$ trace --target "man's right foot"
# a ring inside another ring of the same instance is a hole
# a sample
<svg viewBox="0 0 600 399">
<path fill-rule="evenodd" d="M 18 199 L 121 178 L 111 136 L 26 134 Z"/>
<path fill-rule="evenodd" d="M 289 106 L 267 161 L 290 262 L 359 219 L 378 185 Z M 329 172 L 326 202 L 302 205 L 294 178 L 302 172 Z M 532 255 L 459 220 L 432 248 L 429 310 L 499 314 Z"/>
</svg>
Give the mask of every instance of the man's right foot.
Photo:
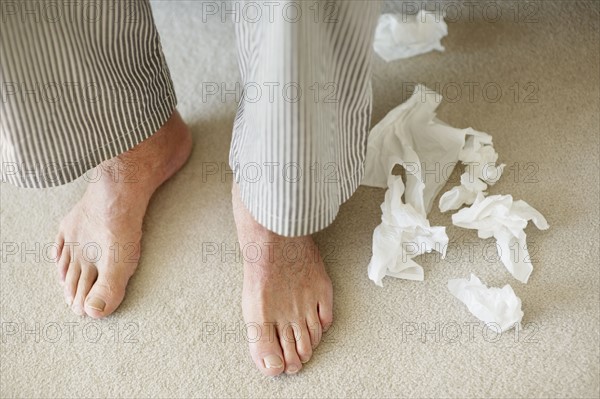
<svg viewBox="0 0 600 399">
<path fill-rule="evenodd" d="M 262 255 L 257 259 L 245 259 L 242 301 L 242 309 L 247 329 L 251 356 L 259 370 L 268 376 L 276 376 L 284 371 L 289 374 L 297 373 L 311 357 L 314 349 L 319 343 L 323 332 L 329 328 L 333 319 L 333 292 L 332 285 L 317 247 L 311 236 L 305 236 L 292 238 L 280 236 L 268 230 L 255 221 L 241 200 L 238 186 L 234 183 L 232 191 L 234 215 L 237 227 L 239 241 L 242 248 L 260 247 Z"/>
<path fill-rule="evenodd" d="M 104 162 L 97 167 L 95 176 L 100 176 L 99 180 L 89 183 L 84 196 L 61 222 L 57 239 L 59 248 L 57 260 L 59 278 L 63 285 L 65 300 L 77 315 L 86 314 L 94 318 L 104 317 L 115 311 L 124 298 L 126 287 L 138 264 L 143 221 L 150 198 L 156 189 L 182 167 L 190 155 L 192 144 L 190 132 L 176 110 L 171 117 L 159 131 L 132 149 L 110 160 Z"/>
</svg>

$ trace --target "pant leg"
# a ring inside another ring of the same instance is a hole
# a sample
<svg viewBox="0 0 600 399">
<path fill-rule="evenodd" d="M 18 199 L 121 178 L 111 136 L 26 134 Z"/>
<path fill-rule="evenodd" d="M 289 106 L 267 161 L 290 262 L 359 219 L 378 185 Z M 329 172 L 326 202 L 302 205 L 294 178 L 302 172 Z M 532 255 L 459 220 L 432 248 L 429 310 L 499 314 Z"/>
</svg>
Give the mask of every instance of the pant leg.
<svg viewBox="0 0 600 399">
<path fill-rule="evenodd" d="M 241 10 L 241 16 L 235 25 L 238 42 L 238 57 L 244 88 L 235 123 L 229 162 L 240 188 L 242 200 L 256 220 L 264 226 L 280 235 L 295 236 L 311 234 L 326 227 L 334 220 L 341 204 L 349 198 L 359 185 L 363 174 L 371 112 L 371 66 L 373 37 L 380 6 L 378 1 L 292 1 L 274 2 L 270 9 L 265 5 L 259 19 L 256 12 Z"/>
<path fill-rule="evenodd" d="M 169 118 L 176 105 L 176 98 L 148 1 L 93 1 L 89 0 L 48 2 L 23 0 L 2 3 L 0 33 L 0 77 L 2 100 L 0 104 L 0 164 L 2 180 L 24 187 L 50 187 L 72 181 L 100 163 L 130 149 L 156 132 Z"/>
</svg>

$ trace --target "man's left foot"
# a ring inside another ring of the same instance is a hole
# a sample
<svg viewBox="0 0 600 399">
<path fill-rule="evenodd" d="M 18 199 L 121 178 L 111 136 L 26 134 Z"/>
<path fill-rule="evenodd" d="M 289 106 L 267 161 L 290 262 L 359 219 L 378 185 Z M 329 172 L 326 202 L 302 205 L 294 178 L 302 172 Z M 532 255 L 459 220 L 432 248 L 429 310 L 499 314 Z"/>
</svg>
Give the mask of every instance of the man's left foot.
<svg viewBox="0 0 600 399">
<path fill-rule="evenodd" d="M 250 353 L 258 369 L 267 376 L 274 376 L 282 373 L 295 374 L 302 368 L 302 364 L 309 361 L 313 352 L 321 340 L 322 333 L 329 328 L 333 320 L 333 293 L 332 284 L 316 245 L 311 236 L 295 237 L 283 237 L 268 230 L 255 221 L 241 200 L 238 186 L 234 183 L 232 191 L 233 207 L 240 245 L 244 248 L 260 247 L 258 259 L 244 259 L 244 274 L 242 300 L 242 309 L 248 332 Z"/>
</svg>

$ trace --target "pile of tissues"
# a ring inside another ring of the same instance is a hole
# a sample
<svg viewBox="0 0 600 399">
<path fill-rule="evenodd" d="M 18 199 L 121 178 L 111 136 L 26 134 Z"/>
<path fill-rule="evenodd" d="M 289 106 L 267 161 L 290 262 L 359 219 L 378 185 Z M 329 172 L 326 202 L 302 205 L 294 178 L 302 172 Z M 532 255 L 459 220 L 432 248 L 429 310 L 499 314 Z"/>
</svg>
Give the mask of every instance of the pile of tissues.
<svg viewBox="0 0 600 399">
<path fill-rule="evenodd" d="M 395 60 L 407 58 L 434 50 L 440 51 L 444 51 L 444 47 L 441 44 L 441 39 L 446 36 L 448 32 L 446 23 L 443 18 L 436 14 L 421 10 L 416 15 L 400 14 L 384 14 L 380 16 L 375 32 L 374 47 L 375 52 L 387 62 Z"/>
<path fill-rule="evenodd" d="M 471 129 L 458 129 L 450 126 L 436 118 L 435 111 L 442 99 L 440 95 L 420 84 L 408 100 L 388 113 L 372 130 L 369 136 L 363 185 L 387 188 L 382 208 L 382 221 L 373 234 L 372 257 L 368 266 L 368 277 L 381 287 L 384 276 L 423 281 L 424 269 L 412 259 L 417 256 L 435 250 L 445 256 L 448 240 L 444 226 L 431 226 L 427 218 L 435 200 L 459 160 L 466 169 L 461 176 L 461 184 L 440 196 L 439 207 L 442 212 L 459 209 L 462 205 L 470 205 L 452 216 L 453 225 L 477 230 L 480 238 L 495 237 L 500 258 L 510 273 L 521 282 L 526 283 L 533 269 L 527 252 L 526 236 L 523 230 L 531 219 L 540 230 L 549 227 L 543 215 L 523 201 L 514 201 L 510 195 L 495 195 L 485 198 L 487 186 L 497 183 L 503 171 L 504 164 L 496 165 L 498 157 L 489 134 Z M 508 319 L 513 320 L 520 311 L 520 301 L 509 286 L 500 289 L 484 287 L 474 275 L 469 284 L 452 283 L 452 293 L 466 304 L 473 314 L 486 322 L 496 322 L 503 326 Z M 509 318 L 503 303 L 516 304 L 512 297 L 518 299 L 518 307 Z M 402 166 L 406 179 L 392 173 L 396 165 Z M 478 282 L 481 286 L 477 290 L 473 289 Z M 514 245 L 518 245 L 519 251 L 514 252 Z M 472 310 L 486 308 L 486 312 Z"/>
</svg>

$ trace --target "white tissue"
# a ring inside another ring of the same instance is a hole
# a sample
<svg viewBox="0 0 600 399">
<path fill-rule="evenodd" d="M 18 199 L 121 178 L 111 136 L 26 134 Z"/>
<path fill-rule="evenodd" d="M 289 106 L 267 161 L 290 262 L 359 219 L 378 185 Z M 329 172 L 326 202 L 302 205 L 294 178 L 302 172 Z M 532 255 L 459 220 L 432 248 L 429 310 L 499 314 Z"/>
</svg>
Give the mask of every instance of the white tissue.
<svg viewBox="0 0 600 399">
<path fill-rule="evenodd" d="M 453 224 L 460 227 L 478 230 L 478 237 L 483 238 L 488 238 L 493 236 L 496 240 L 498 253 L 502 262 L 512 275 L 521 282 L 526 283 L 533 269 L 529 256 L 524 229 L 530 219 L 541 230 L 549 229 L 549 225 L 542 214 L 522 200 L 514 201 L 511 195 L 494 195 L 486 197 L 480 192 L 471 206 L 460 210 L 452 216 Z"/>
<path fill-rule="evenodd" d="M 424 277 L 424 272 L 421 266 L 411 259 L 417 256 L 435 250 L 442 251 L 442 256 L 445 256 L 448 240 L 444 227 L 431 227 L 425 215 L 415 210 L 413 206 L 402 202 L 401 198 L 404 191 L 404 185 L 400 176 L 390 175 L 385 199 L 381 206 L 382 212 L 382 222 L 375 230 L 373 236 L 373 255 L 368 267 L 369 278 L 382 287 L 382 280 L 385 275 L 405 279 L 422 281 Z"/>
<path fill-rule="evenodd" d="M 453 279 L 448 281 L 448 288 L 453 295 L 466 305 L 469 311 L 480 320 L 488 324 L 494 323 L 498 325 L 502 332 L 506 331 L 515 326 L 516 323 L 521 323 L 523 315 L 521 308 L 521 301 L 516 295 L 510 285 L 506 285 L 502 288 L 493 287 L 489 288 L 480 281 L 475 275 L 471 274 L 470 280 L 464 279 Z"/>
<path fill-rule="evenodd" d="M 438 15 L 421 10 L 416 15 L 396 14 L 384 14 L 380 16 L 375 34 L 374 49 L 385 61 L 391 61 L 399 59 L 407 58 L 434 50 L 445 51 L 440 41 L 448 34 L 447 26 L 443 18 Z"/>
<path fill-rule="evenodd" d="M 441 95 L 419 84 L 409 99 L 389 112 L 369 133 L 365 166 L 365 173 L 362 184 L 367 186 L 388 187 L 388 179 L 396 163 L 404 167 L 406 174 L 406 182 L 405 203 L 413 206 L 417 212 L 425 216 L 431 209 L 435 198 L 443 187 L 457 162 L 459 154 L 465 143 L 465 135 L 475 131 L 471 129 L 458 129 L 447 125 L 436 118 L 435 111 L 441 101 Z"/>
<path fill-rule="evenodd" d="M 373 237 L 373 254 L 368 268 L 370 278 L 380 286 L 385 275 L 414 280 L 423 280 L 423 269 L 411 259 L 425 252 L 436 250 L 445 255 L 448 239 L 444 227 L 430 226 L 427 215 L 432 206 L 434 199 L 445 183 L 444 176 L 449 176 L 451 169 L 446 173 L 441 173 L 441 167 L 454 167 L 464 143 L 466 130 L 456 129 L 446 125 L 435 118 L 435 112 L 441 96 L 423 86 L 418 86 L 410 99 L 393 110 L 373 128 L 369 136 L 364 178 L 362 184 L 379 187 L 388 187 L 382 207 L 382 222 L 375 230 Z M 397 163 L 404 168 L 406 176 L 405 185 L 400 176 L 390 174 Z"/>
<path fill-rule="evenodd" d="M 493 147 L 492 138 L 489 134 L 470 129 L 469 136 L 466 140 L 464 146 L 459 155 L 459 160 L 465 164 L 465 169 L 473 181 L 476 178 L 480 179 L 488 184 L 492 185 L 498 181 L 505 165 L 503 164 L 496 166 L 498 155 Z"/>
<path fill-rule="evenodd" d="M 442 195 L 439 201 L 439 207 L 442 212 L 459 209 L 464 204 L 469 205 L 473 203 L 479 193 L 483 193 L 487 189 L 487 185 L 494 185 L 499 179 L 505 166 L 504 164 L 496 166 L 498 155 L 495 151 L 492 144 L 492 137 L 486 133 L 476 131 L 471 128 L 469 132 L 464 146 L 459 155 L 459 159 L 465 166 L 465 172 L 461 176 L 461 185 L 453 188 Z"/>
</svg>

